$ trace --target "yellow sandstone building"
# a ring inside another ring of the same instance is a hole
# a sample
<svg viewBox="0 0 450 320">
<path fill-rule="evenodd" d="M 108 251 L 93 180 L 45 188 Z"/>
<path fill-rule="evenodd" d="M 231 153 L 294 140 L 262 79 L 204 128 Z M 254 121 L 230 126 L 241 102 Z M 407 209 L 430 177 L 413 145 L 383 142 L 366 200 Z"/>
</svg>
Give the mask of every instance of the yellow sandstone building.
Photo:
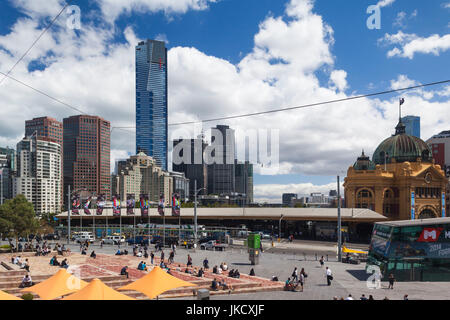
<svg viewBox="0 0 450 320">
<path fill-rule="evenodd" d="M 363 153 L 357 160 L 355 164 L 349 168 L 344 183 L 346 207 L 351 208 L 368 208 L 381 214 L 392 220 L 403 220 L 433 218 L 446 216 L 445 207 L 445 197 L 448 180 L 440 166 L 434 163 L 431 150 L 422 139 L 405 134 L 405 125 L 400 120 L 395 134 L 382 142 L 374 152 L 372 160 Z"/>
</svg>

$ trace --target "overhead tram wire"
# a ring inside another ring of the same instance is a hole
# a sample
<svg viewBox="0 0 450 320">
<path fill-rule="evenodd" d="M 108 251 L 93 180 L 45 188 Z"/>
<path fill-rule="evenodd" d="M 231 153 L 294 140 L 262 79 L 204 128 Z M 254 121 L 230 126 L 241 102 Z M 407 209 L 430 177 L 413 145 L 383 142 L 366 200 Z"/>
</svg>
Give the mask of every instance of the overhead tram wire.
<svg viewBox="0 0 450 320">
<path fill-rule="evenodd" d="M 83 115 L 86 115 L 87 113 L 78 108 L 71 105 L 52 96 L 21 81 L 15 78 L 0 71 L 0 74 L 4 75 L 10 79 L 34 91 L 40 94 L 45 96 L 50 99 L 67 107 L 73 110 L 78 112 Z M 124 128 L 122 127 L 112 127 L 110 132 L 111 132 L 115 129 L 121 130 L 130 133 L 135 133 Z"/>
<path fill-rule="evenodd" d="M 208 122 L 226 120 L 267 114 L 287 111 L 317 106 L 342 102 L 382 95 L 426 87 L 450 83 L 450 80 L 444 80 L 442 81 L 434 82 L 413 86 L 379 92 L 338 99 L 292 107 L 276 109 L 252 113 L 216 118 L 185 122 L 168 124 L 170 126 L 175 126 Z M 59 103 L 65 106 L 83 114 L 87 114 L 86 113 L 75 107 L 31 86 L 0 71 L 0 73 L 22 85 L 27 87 Z M 123 129 L 136 129 L 135 125 L 126 127 L 112 127 L 112 129 L 118 129 L 131 133 L 133 132 Z"/>
<path fill-rule="evenodd" d="M 450 80 L 444 80 L 425 84 L 402 88 L 367 94 L 344 98 L 309 104 L 292 107 L 283 108 L 251 113 L 238 115 L 215 118 L 194 121 L 175 123 L 167 124 L 170 126 L 175 126 L 193 124 L 200 123 L 211 122 L 241 118 L 261 115 L 281 112 L 312 107 L 348 101 L 370 97 L 389 94 L 392 93 L 411 90 L 426 87 L 449 83 Z M 124 129 L 126 128 L 131 129 L 136 127 L 115 127 L 118 129 Z"/>
<path fill-rule="evenodd" d="M 40 34 L 35 40 L 32 44 L 18 60 L 10 69 L 5 76 L 3 72 L 4 77 L 0 80 L 0 85 L 6 79 L 15 68 L 26 56 L 42 37 L 52 26 L 64 11 L 69 5 L 69 1 L 64 3 L 65 4 L 61 11 L 56 15 L 50 23 Z"/>
<path fill-rule="evenodd" d="M 82 114 L 86 114 L 85 112 L 75 107 L 52 96 L 21 81 L 15 78 L 0 71 L 0 74 L 4 75 L 10 79 L 42 95 L 46 96 L 46 97 L 67 107 L 81 113 Z"/>
</svg>

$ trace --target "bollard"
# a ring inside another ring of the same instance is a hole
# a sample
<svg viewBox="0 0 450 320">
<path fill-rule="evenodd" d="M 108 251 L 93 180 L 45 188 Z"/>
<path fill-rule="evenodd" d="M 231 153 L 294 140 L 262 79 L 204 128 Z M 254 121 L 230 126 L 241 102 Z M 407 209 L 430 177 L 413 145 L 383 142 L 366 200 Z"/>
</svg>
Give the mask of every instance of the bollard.
<svg viewBox="0 0 450 320">
<path fill-rule="evenodd" d="M 317 262 L 317 252 L 315 255 L 315 259 Z"/>
<path fill-rule="evenodd" d="M 327 261 L 328 263 L 328 254 L 326 255 Z"/>
</svg>

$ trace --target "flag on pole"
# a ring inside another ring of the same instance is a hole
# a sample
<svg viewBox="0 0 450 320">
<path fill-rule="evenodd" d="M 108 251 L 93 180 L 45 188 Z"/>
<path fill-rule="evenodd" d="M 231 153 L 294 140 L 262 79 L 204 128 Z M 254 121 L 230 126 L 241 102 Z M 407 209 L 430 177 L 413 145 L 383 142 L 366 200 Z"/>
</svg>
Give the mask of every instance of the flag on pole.
<svg viewBox="0 0 450 320">
<path fill-rule="evenodd" d="M 93 197 L 89 197 L 86 201 L 86 202 L 84 206 L 84 213 L 87 215 L 91 215 L 91 213 L 89 209 L 92 198 Z"/>
<path fill-rule="evenodd" d="M 180 202 L 178 194 L 173 194 L 172 199 L 172 216 L 180 217 Z"/>
<path fill-rule="evenodd" d="M 141 213 L 141 217 L 147 217 L 149 213 L 149 204 L 148 195 L 142 194 L 140 196 L 140 203 Z"/>
<path fill-rule="evenodd" d="M 72 214 L 79 215 L 80 203 L 80 199 L 78 195 L 75 195 L 72 199 Z"/>
<path fill-rule="evenodd" d="M 102 194 L 97 197 L 97 207 L 96 214 L 98 215 L 102 215 L 103 211 L 104 208 L 106 204 L 105 201 L 105 196 Z"/>
<path fill-rule="evenodd" d="M 128 194 L 127 197 L 127 215 L 134 215 L 135 202 L 134 195 L 132 194 Z"/>
<path fill-rule="evenodd" d="M 119 195 L 115 195 L 113 198 L 113 216 L 120 216 L 121 214 L 121 206 L 120 199 Z"/>
<path fill-rule="evenodd" d="M 165 201 L 163 193 L 160 197 L 160 198 L 158 206 L 158 213 L 161 215 L 159 216 L 164 216 L 165 214 L 164 209 L 165 205 Z"/>
</svg>

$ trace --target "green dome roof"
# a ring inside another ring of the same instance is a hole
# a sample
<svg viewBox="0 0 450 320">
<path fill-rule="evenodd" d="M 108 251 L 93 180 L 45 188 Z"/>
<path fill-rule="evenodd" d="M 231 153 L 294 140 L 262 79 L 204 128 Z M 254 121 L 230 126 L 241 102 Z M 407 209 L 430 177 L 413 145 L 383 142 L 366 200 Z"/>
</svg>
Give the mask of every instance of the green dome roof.
<svg viewBox="0 0 450 320">
<path fill-rule="evenodd" d="M 407 135 L 405 132 L 405 126 L 400 122 L 397 126 L 395 135 L 383 141 L 374 152 L 373 157 L 373 163 L 381 165 L 385 163 L 385 155 L 386 157 L 386 163 L 390 163 L 393 158 L 398 162 L 416 162 L 417 158 L 421 158 L 423 162 L 432 162 L 432 153 L 426 142 L 414 136 Z"/>
<path fill-rule="evenodd" d="M 371 160 L 370 162 L 370 158 L 364 154 L 364 149 L 361 156 L 357 158 L 357 160 L 353 166 L 355 170 L 375 170 L 375 165 Z"/>
</svg>

